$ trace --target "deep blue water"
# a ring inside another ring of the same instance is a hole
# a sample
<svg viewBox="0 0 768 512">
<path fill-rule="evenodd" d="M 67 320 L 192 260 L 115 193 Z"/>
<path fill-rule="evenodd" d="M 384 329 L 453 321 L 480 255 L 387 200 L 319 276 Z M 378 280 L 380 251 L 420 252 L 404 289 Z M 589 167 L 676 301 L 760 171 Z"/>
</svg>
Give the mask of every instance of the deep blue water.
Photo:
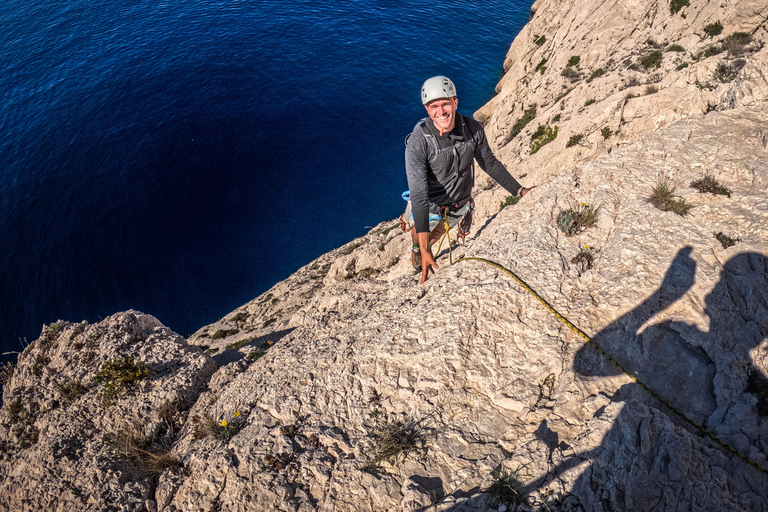
<svg viewBox="0 0 768 512">
<path fill-rule="evenodd" d="M 42 325 L 60 319 L 94 321 L 130 307 L 149 313 L 185 336 L 251 299 L 319 255 L 365 233 L 368 227 L 400 215 L 404 205 L 399 194 L 407 188 L 403 166 L 403 139 L 424 113 L 419 101 L 420 84 L 431 75 L 445 74 L 456 82 L 462 113 L 470 114 L 492 97 L 506 50 L 529 16 L 531 0 L 379 2 L 375 1 L 137 0 L 6 0 L 0 4 L 0 232 L 0 349 L 16 350 L 39 335 Z"/>
</svg>

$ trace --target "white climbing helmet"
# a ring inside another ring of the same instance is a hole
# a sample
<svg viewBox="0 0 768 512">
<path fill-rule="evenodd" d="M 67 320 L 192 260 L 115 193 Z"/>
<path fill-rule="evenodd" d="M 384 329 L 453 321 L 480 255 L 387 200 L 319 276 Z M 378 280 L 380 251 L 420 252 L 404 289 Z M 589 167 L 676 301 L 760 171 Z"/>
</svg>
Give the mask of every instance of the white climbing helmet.
<svg viewBox="0 0 768 512">
<path fill-rule="evenodd" d="M 457 94 L 455 86 L 451 80 L 444 76 L 435 76 L 425 81 L 421 90 L 422 103 L 425 105 L 431 101 L 440 98 L 449 98 L 456 97 Z"/>
</svg>

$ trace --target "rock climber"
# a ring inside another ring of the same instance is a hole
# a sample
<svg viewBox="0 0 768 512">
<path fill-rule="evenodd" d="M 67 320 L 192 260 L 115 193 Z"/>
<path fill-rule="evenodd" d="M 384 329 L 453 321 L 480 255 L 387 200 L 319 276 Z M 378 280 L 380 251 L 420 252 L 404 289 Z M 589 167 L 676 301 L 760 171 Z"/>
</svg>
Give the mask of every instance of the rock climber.
<svg viewBox="0 0 768 512">
<path fill-rule="evenodd" d="M 410 230 L 413 244 L 411 262 L 415 270 L 422 272 L 420 284 L 426 281 L 429 271 L 439 268 L 431 252 L 431 245 L 444 234 L 443 215 L 451 228 L 460 222 L 460 236 L 468 234 L 473 204 L 471 194 L 474 183 L 474 160 L 478 162 L 481 168 L 512 195 L 523 196 L 531 189 L 521 186 L 518 182 L 496 158 L 489 147 L 483 127 L 478 121 L 457 112 L 458 99 L 455 86 L 451 80 L 444 76 L 435 76 L 425 81 L 421 90 L 421 99 L 429 117 L 420 120 L 406 140 L 405 158 L 407 179 L 410 192 L 409 206 L 414 227 Z"/>
</svg>

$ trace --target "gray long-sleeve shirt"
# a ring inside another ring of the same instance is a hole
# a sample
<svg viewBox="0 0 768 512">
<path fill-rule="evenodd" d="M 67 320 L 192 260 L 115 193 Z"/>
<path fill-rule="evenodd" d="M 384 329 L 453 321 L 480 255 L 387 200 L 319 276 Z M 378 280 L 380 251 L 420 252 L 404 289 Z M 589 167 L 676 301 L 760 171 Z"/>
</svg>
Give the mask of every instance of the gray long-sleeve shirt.
<svg viewBox="0 0 768 512">
<path fill-rule="evenodd" d="M 446 206 L 464 202 L 470 199 L 474 180 L 474 159 L 478 162 L 482 169 L 511 194 L 516 195 L 521 186 L 510 174 L 501 162 L 496 159 L 489 146 L 482 125 L 474 119 L 457 113 L 455 128 L 441 136 L 429 117 L 422 119 L 416 126 L 407 141 L 405 154 L 406 171 L 415 226 L 417 233 L 429 232 L 429 213 L 439 211 L 439 206 Z"/>
</svg>

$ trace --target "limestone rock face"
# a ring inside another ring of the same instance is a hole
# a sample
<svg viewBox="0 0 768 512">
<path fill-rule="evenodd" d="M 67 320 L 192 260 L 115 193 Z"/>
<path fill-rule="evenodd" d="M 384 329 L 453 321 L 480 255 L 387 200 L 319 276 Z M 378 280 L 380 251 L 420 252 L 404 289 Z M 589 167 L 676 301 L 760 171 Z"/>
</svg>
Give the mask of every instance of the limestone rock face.
<svg viewBox="0 0 768 512">
<path fill-rule="evenodd" d="M 184 341 L 149 316 L 130 311 L 93 326 L 58 323 L 25 351 L 6 388 L 0 419 L 0 510 L 62 509 L 93 510 L 351 512 L 365 511 L 480 512 L 499 510 L 603 511 L 768 510 L 768 144 L 764 40 L 768 5 L 759 1 L 694 2 L 672 15 L 668 2 L 585 2 L 538 0 L 533 18 L 510 48 L 496 98 L 478 113 L 504 162 L 527 185 L 539 185 L 517 204 L 499 209 L 505 193 L 483 178 L 478 181 L 476 228 L 464 244 L 450 246 L 452 257 L 483 257 L 509 269 L 611 356 L 611 363 L 505 271 L 472 259 L 451 264 L 447 241 L 437 248 L 439 270 L 420 286 L 408 260 L 409 240 L 393 220 L 311 263 L 265 293 Z M 107 362 L 126 358 L 145 364 L 149 374 L 118 392 L 111 405 L 103 405 L 104 383 L 92 380 Z M 513 486 L 522 502 L 489 505 L 487 488 L 503 479 Z M 558 126 L 558 136 L 531 155 L 531 133 L 540 125 Z M 117 442 L 138 425 L 147 446 L 126 455 Z M 177 463 L 150 469 L 146 451 L 158 455 L 165 441 Z M 536 102 L 536 117 L 515 136 L 509 137 L 513 124 Z M 73 399 L 62 385 L 76 378 L 88 388 Z M 662 54 L 658 69 L 640 64 L 654 50 Z M 704 30 L 718 20 L 723 32 L 710 38 Z M 664 401 L 657 400 L 619 368 L 624 368 Z M 691 422 L 702 426 L 723 444 L 701 435 Z M 580 68 L 561 75 L 576 54 Z M 665 51 L 677 43 L 686 51 Z"/>
<path fill-rule="evenodd" d="M 130 311 L 115 315 L 95 325 L 60 322 L 47 327 L 40 338 L 28 346 L 20 357 L 12 377 L 3 389 L 3 407 L 0 413 L 0 445 L 3 451 L 0 466 L 0 510 L 11 511 L 68 510 L 145 510 L 154 486 L 152 476 L 144 466 L 122 453 L 119 446 L 127 434 L 143 438 L 162 438 L 176 424 L 184 423 L 183 411 L 194 403 L 216 367 L 211 359 L 151 316 Z M 104 384 L 93 381 L 105 362 L 122 359 L 144 362 L 149 375 L 118 394 L 108 406 L 104 404 Z"/>
</svg>

